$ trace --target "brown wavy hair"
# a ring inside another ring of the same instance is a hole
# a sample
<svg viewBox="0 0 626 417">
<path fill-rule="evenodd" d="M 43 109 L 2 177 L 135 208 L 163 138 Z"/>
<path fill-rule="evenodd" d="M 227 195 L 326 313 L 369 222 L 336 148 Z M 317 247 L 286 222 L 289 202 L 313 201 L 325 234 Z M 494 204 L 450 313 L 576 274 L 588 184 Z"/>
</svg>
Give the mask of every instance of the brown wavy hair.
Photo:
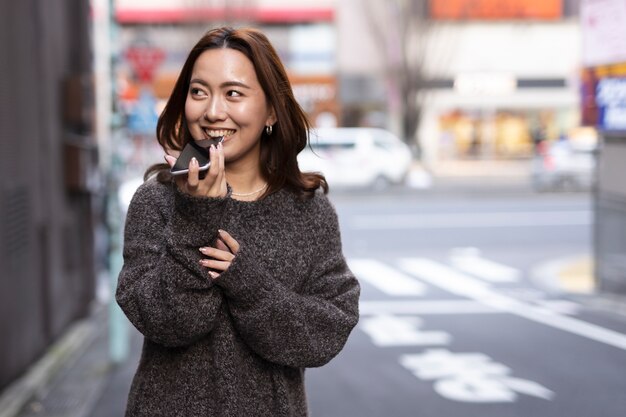
<svg viewBox="0 0 626 417">
<path fill-rule="evenodd" d="M 197 43 L 190 52 L 183 66 L 170 97 L 157 123 L 157 140 L 164 150 L 180 150 L 189 142 L 193 140 L 186 123 L 184 112 L 193 66 L 200 55 L 207 50 L 219 48 L 230 48 L 243 53 L 252 63 L 269 105 L 274 109 L 277 121 L 273 126 L 273 132 L 268 136 L 264 129 L 261 138 L 260 168 L 262 176 L 268 182 L 268 186 L 262 198 L 283 188 L 287 188 L 303 198 L 311 198 L 320 186 L 326 194 L 329 191 L 325 177 L 319 173 L 304 173 L 300 171 L 297 161 L 297 155 L 308 144 L 310 124 L 306 115 L 295 99 L 286 71 L 276 51 L 264 34 L 258 29 L 221 27 L 208 31 Z M 158 164 L 149 168 L 144 175 L 144 179 L 156 174 L 158 182 L 168 182 L 172 180 L 168 164 Z"/>
</svg>

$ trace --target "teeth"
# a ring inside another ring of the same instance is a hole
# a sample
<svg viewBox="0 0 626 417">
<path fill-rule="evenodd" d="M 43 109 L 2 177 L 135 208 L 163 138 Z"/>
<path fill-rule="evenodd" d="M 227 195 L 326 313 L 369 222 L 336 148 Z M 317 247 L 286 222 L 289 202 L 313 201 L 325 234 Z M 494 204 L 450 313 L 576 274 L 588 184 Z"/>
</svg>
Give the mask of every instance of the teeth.
<svg viewBox="0 0 626 417">
<path fill-rule="evenodd" d="M 234 130 L 229 130 L 225 129 L 219 130 L 212 130 L 204 129 L 205 133 L 210 137 L 215 138 L 217 137 L 228 136 L 234 133 L 236 131 Z"/>
</svg>

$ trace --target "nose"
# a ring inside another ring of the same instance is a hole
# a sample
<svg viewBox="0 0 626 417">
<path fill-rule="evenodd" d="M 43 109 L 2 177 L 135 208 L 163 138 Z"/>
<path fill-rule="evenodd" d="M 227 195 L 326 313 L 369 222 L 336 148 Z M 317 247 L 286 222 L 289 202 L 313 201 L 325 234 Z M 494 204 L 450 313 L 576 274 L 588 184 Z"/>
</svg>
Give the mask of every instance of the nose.
<svg viewBox="0 0 626 417">
<path fill-rule="evenodd" d="M 206 109 L 204 115 L 204 117 L 207 121 L 212 122 L 225 120 L 227 116 L 226 113 L 226 108 L 222 99 L 218 96 L 214 95 L 208 100 Z"/>
</svg>

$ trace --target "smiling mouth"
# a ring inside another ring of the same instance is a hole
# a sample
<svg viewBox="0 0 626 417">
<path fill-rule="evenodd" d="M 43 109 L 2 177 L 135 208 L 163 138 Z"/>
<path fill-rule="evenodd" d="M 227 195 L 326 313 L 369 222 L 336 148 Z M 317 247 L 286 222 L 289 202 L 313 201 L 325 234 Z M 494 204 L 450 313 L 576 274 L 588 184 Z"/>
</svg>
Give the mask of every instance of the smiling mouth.
<svg viewBox="0 0 626 417">
<path fill-rule="evenodd" d="M 227 138 L 229 136 L 235 133 L 235 129 L 212 129 L 202 128 L 203 131 L 207 137 L 213 139 L 221 137 Z"/>
</svg>

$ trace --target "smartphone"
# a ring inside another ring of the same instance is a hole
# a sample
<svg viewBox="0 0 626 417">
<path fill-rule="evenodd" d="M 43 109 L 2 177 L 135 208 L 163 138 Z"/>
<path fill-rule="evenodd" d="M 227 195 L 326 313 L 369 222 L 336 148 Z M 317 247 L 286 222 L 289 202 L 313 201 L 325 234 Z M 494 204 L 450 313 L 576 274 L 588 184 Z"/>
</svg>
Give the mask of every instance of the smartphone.
<svg viewBox="0 0 626 417">
<path fill-rule="evenodd" d="M 186 144 L 171 170 L 172 175 L 181 175 L 189 173 L 189 163 L 194 156 L 197 160 L 199 165 L 199 171 L 202 172 L 208 170 L 210 166 L 210 156 L 209 149 L 212 144 L 216 146 L 223 141 L 223 137 L 217 137 L 219 138 L 196 141 L 191 141 Z"/>
</svg>

